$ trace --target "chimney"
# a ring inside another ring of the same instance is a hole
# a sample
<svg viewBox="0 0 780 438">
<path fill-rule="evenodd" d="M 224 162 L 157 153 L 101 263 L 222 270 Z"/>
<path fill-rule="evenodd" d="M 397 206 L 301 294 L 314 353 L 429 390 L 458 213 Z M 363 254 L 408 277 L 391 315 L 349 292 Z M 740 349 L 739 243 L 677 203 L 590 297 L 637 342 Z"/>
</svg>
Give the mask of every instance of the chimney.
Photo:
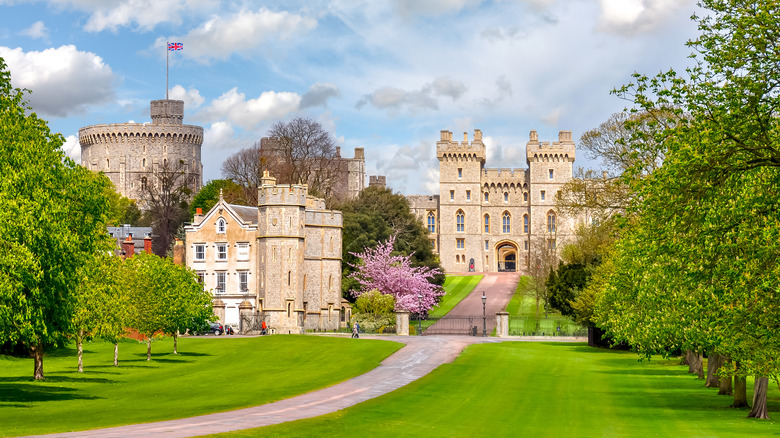
<svg viewBox="0 0 780 438">
<path fill-rule="evenodd" d="M 198 225 L 203 220 L 204 216 L 202 212 L 202 208 L 196 208 L 196 212 L 194 216 L 193 217 L 193 225 Z"/>
<path fill-rule="evenodd" d="M 129 233 L 126 238 L 122 243 L 122 248 L 124 255 L 124 259 L 131 258 L 134 254 L 134 243 L 131 235 Z"/>
<path fill-rule="evenodd" d="M 180 266 L 184 265 L 185 257 L 185 249 L 184 244 L 182 240 L 177 238 L 174 245 L 173 250 L 173 260 L 174 264 Z"/>
<path fill-rule="evenodd" d="M 144 238 L 144 251 L 147 255 L 152 253 L 152 239 L 150 235 L 146 234 Z"/>
</svg>

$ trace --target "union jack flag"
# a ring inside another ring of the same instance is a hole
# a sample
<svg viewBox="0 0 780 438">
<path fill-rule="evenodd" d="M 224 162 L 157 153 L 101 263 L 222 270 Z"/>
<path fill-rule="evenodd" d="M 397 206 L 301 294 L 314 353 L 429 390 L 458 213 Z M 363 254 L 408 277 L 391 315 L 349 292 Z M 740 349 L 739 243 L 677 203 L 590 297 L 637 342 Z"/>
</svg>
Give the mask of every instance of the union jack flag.
<svg viewBox="0 0 780 438">
<path fill-rule="evenodd" d="M 183 44 L 181 43 L 168 43 L 168 49 L 169 51 L 173 51 L 182 50 L 183 48 Z"/>
</svg>

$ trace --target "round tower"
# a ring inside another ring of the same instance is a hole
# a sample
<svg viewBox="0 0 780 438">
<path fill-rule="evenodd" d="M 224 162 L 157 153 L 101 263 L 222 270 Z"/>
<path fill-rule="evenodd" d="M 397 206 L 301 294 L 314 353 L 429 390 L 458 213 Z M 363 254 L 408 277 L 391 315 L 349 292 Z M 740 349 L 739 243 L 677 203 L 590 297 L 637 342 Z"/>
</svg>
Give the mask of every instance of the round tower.
<svg viewBox="0 0 780 438">
<path fill-rule="evenodd" d="M 145 184 L 152 184 L 154 173 L 166 167 L 171 170 L 179 169 L 185 174 L 187 182 L 193 193 L 199 191 L 202 185 L 202 177 L 201 148 L 203 140 L 203 127 L 183 124 L 184 102 L 179 100 L 156 100 L 151 102 L 151 111 L 152 123 L 127 123 L 95 125 L 84 127 L 79 130 L 79 140 L 81 147 L 81 165 L 96 172 L 103 171 L 113 183 L 119 193 L 128 198 L 142 202 Z"/>
</svg>

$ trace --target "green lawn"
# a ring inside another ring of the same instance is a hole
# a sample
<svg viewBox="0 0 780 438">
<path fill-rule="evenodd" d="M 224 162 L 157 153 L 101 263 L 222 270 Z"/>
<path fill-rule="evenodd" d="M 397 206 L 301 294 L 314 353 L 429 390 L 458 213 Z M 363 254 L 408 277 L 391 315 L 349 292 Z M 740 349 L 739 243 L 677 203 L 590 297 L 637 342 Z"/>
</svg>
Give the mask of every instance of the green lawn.
<svg viewBox="0 0 780 438">
<path fill-rule="evenodd" d="M 618 437 L 742 437 L 777 436 L 780 432 L 777 422 L 745 419 L 748 410 L 727 408 L 732 397 L 717 395 L 717 389 L 708 389 L 675 360 L 658 360 L 639 362 L 633 353 L 590 348 L 583 344 L 506 342 L 499 344 L 471 345 L 453 364 L 445 364 L 427 376 L 394 392 L 330 415 L 219 436 L 229 437 L 282 436 L 286 437 L 345 436 L 395 437 L 402 436 Z M 780 395 L 773 384 L 769 391 L 770 415 L 780 416 Z M 748 383 L 748 391 L 752 393 L 752 382 Z"/>
<path fill-rule="evenodd" d="M 483 275 L 471 275 L 467 276 L 448 276 L 445 280 L 443 287 L 445 291 L 438 306 L 428 313 L 432 317 L 439 318 L 445 315 L 450 311 L 462 300 L 470 294 L 483 277 Z M 424 331 L 426 329 L 436 321 L 434 320 L 425 320 L 421 322 Z M 410 321 L 410 328 L 412 334 L 416 334 L 417 325 L 417 321 Z"/>
<path fill-rule="evenodd" d="M 528 276 L 522 276 L 519 282 L 514 295 L 506 307 L 506 311 L 510 314 L 509 329 L 510 335 L 559 335 L 581 334 L 585 329 L 574 322 L 569 318 L 561 315 L 556 311 L 550 311 L 546 316 L 544 312 L 543 303 L 540 303 L 539 316 L 537 320 L 535 299 L 531 295 L 530 290 L 533 286 L 533 279 Z M 560 326 L 561 330 L 556 329 Z"/>
<path fill-rule="evenodd" d="M 0 356 L 0 436 L 12 436 L 81 430 L 135 423 L 172 419 L 263 404 L 332 385 L 375 368 L 384 359 L 403 345 L 394 342 L 313 336 L 284 335 L 251 338 L 213 337 L 183 338 L 179 340 L 179 355 L 172 355 L 172 341 L 168 339 L 153 343 L 152 362 L 145 361 L 145 344 L 126 342 L 120 344 L 120 367 L 113 367 L 113 345 L 101 342 L 85 344 L 85 373 L 76 372 L 76 359 L 74 346 L 48 354 L 44 361 L 45 382 L 32 381 L 33 364 L 31 359 Z"/>
</svg>

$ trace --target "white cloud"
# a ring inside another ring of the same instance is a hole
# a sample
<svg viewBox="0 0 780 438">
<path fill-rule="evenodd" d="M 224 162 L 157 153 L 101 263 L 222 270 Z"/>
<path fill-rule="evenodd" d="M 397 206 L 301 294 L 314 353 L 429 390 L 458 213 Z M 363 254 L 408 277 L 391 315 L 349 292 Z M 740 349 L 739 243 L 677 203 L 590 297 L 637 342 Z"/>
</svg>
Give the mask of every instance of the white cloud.
<svg viewBox="0 0 780 438">
<path fill-rule="evenodd" d="M 268 40 L 275 39 L 284 40 L 310 31 L 317 27 L 317 20 L 297 14 L 292 14 L 286 11 L 274 12 L 264 8 L 260 8 L 255 12 L 242 10 L 228 17 L 215 16 L 185 35 L 172 37 L 167 40 L 183 42 L 185 46 L 183 56 L 203 60 L 218 59 L 225 60 L 234 52 L 247 52 L 261 45 Z M 164 43 L 165 38 L 158 38 L 154 47 L 158 47 Z"/>
<path fill-rule="evenodd" d="M 21 48 L 12 49 L 0 46 L 0 57 L 4 58 L 11 72 L 13 85 L 20 88 L 26 88 L 32 91 L 29 100 L 35 111 L 49 116 L 62 117 L 81 112 L 88 106 L 110 101 L 114 96 L 113 84 L 115 77 L 110 67 L 104 63 L 102 58 L 90 52 L 78 51 L 74 45 L 65 45 L 60 47 L 37 51 L 23 52 Z"/>
<path fill-rule="evenodd" d="M 65 142 L 62 146 L 63 150 L 69 158 L 73 159 L 77 164 L 81 164 L 81 148 L 78 139 L 75 135 L 70 135 L 65 138 Z"/>
<path fill-rule="evenodd" d="M 127 1 L 103 3 L 96 7 L 86 2 L 79 2 L 83 8 L 93 9 L 92 13 L 83 28 L 89 32 L 100 32 L 104 30 L 109 30 L 115 32 L 121 27 L 137 26 L 141 30 L 148 31 L 162 23 L 172 23 L 177 24 L 181 23 L 181 13 L 185 5 L 183 1 L 177 0 L 160 1 L 150 0 L 131 0 Z"/>
<path fill-rule="evenodd" d="M 301 98 L 300 107 L 301 109 L 315 106 L 327 106 L 327 100 L 332 97 L 340 97 L 341 93 L 339 89 L 335 84 L 327 83 L 315 83 L 310 88 Z"/>
<path fill-rule="evenodd" d="M 558 122 L 563 112 L 563 108 L 559 106 L 555 108 L 550 112 L 546 115 L 541 117 L 540 120 L 543 123 L 547 125 L 556 126 L 558 125 Z"/>
<path fill-rule="evenodd" d="M 22 34 L 34 39 L 48 39 L 48 30 L 45 25 L 43 21 L 38 21 L 34 23 L 29 27 L 21 32 Z"/>
<path fill-rule="evenodd" d="M 297 110 L 302 98 L 297 93 L 266 91 L 256 98 L 252 99 L 247 99 L 244 93 L 239 92 L 237 88 L 233 88 L 213 101 L 195 116 L 202 120 L 226 120 L 245 129 L 250 130 L 265 121 L 280 119 Z"/>
<path fill-rule="evenodd" d="M 210 149 L 228 149 L 233 147 L 232 142 L 235 131 L 231 124 L 223 121 L 219 121 L 214 123 L 204 131 L 204 144 Z"/>
<path fill-rule="evenodd" d="M 392 86 L 387 86 L 379 88 L 370 93 L 365 95 L 357 102 L 356 107 L 361 109 L 367 102 L 380 109 L 387 109 L 395 113 L 405 107 L 414 112 L 423 109 L 435 110 L 439 108 L 437 97 L 450 97 L 453 101 L 458 99 L 467 91 L 467 87 L 461 82 L 445 76 L 435 78 L 433 82 L 426 84 L 419 90 L 405 90 Z"/>
<path fill-rule="evenodd" d="M 629 35 L 647 32 L 651 31 L 665 23 L 672 16 L 682 8 L 693 6 L 694 0 L 599 0 L 601 11 L 599 30 L 606 32 Z"/>
<path fill-rule="evenodd" d="M 169 98 L 171 99 L 184 101 L 184 108 L 190 110 L 195 109 L 201 106 L 205 100 L 200 94 L 197 89 L 191 88 L 185 90 L 183 86 L 179 85 L 175 85 L 169 92 Z"/>
</svg>

